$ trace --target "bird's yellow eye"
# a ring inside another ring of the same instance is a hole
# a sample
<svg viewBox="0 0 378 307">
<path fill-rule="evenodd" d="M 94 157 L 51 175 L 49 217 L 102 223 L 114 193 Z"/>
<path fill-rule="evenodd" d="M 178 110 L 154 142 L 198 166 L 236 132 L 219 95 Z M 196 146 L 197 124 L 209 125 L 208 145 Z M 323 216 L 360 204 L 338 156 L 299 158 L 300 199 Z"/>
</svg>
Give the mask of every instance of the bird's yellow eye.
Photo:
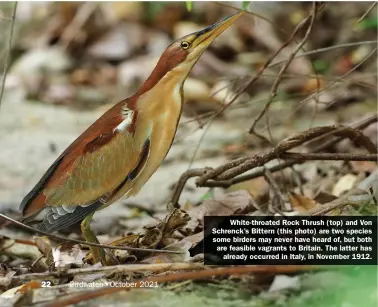
<svg viewBox="0 0 378 307">
<path fill-rule="evenodd" d="M 189 48 L 190 47 L 190 43 L 186 41 L 182 41 L 181 44 L 181 48 L 185 50 Z"/>
</svg>

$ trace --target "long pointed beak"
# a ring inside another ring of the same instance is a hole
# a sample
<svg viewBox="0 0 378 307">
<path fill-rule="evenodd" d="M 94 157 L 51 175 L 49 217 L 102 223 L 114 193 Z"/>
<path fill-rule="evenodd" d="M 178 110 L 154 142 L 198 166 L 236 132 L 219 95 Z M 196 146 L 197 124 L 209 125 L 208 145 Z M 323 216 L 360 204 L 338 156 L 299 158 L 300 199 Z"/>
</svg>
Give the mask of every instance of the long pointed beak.
<svg viewBox="0 0 378 307">
<path fill-rule="evenodd" d="M 207 46 L 218 36 L 235 22 L 240 16 L 244 14 L 245 11 L 241 11 L 233 15 L 229 16 L 218 22 L 202 30 L 195 33 L 194 34 L 198 37 L 195 41 L 195 45 L 198 46 Z"/>
</svg>

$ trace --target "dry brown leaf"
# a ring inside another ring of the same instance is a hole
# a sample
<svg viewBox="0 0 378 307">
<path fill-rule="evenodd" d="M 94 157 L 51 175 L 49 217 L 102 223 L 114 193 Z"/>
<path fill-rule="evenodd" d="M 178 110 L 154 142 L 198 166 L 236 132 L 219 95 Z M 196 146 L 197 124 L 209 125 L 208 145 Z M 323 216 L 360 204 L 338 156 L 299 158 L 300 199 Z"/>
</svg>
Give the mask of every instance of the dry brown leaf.
<svg viewBox="0 0 378 307">
<path fill-rule="evenodd" d="M 186 242 L 190 243 L 190 249 L 194 247 L 200 242 L 204 239 L 204 235 L 203 231 L 200 232 L 193 235 L 188 236 L 181 240 L 180 242 Z"/>
<path fill-rule="evenodd" d="M 21 288 L 16 291 L 16 293 L 19 293 L 24 294 L 32 289 L 37 289 L 41 288 L 41 283 L 37 281 L 33 280 L 24 284 Z"/>
<path fill-rule="evenodd" d="M 320 79 L 312 78 L 305 82 L 301 90 L 301 92 L 305 94 L 309 94 L 321 89 L 325 86 L 325 82 L 324 79 Z"/>
<path fill-rule="evenodd" d="M 317 203 L 323 204 L 328 203 L 333 201 L 338 198 L 334 195 L 323 191 L 318 192 L 314 198 L 314 201 L 319 202 Z"/>
<path fill-rule="evenodd" d="M 35 237 L 34 239 L 35 243 L 39 250 L 46 258 L 46 264 L 50 265 L 53 263 L 54 259 L 52 252 L 52 248 L 51 243 L 48 237 L 44 236 L 42 237 Z"/>
<path fill-rule="evenodd" d="M 31 306 L 31 305 L 33 301 L 33 296 L 34 294 L 33 289 L 41 288 L 39 287 L 41 286 L 37 287 L 38 282 L 32 281 L 26 284 L 9 290 L 3 293 L 1 296 L 3 296 L 3 294 L 7 293 L 9 299 L 10 298 L 12 302 L 11 306 L 12 305 L 14 307 Z"/>
<path fill-rule="evenodd" d="M 298 212 L 301 214 L 308 214 L 311 210 L 322 207 L 321 206 L 321 205 L 312 199 L 305 196 L 301 195 L 291 192 L 289 195 L 289 197 L 292 207 L 293 210 Z"/>
<path fill-rule="evenodd" d="M 184 211 L 179 209 L 175 209 L 172 213 L 172 214 L 167 217 L 165 221 L 165 226 L 160 244 L 161 245 L 166 246 L 171 245 L 173 238 L 173 233 L 177 230 L 181 229 L 186 226 L 190 219 L 189 215 Z"/>
<path fill-rule="evenodd" d="M 231 191 L 244 190 L 248 191 L 251 196 L 258 202 L 262 197 L 268 193 L 269 189 L 269 185 L 264 178 L 265 177 L 260 177 L 253 179 L 236 184 L 227 189 L 227 191 Z"/>
</svg>

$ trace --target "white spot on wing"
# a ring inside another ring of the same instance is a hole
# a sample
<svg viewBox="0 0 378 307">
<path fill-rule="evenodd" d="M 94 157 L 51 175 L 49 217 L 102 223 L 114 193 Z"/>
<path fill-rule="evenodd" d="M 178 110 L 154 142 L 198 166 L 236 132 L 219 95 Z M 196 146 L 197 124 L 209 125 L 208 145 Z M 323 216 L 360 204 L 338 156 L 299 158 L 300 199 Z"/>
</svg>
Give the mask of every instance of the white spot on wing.
<svg viewBox="0 0 378 307">
<path fill-rule="evenodd" d="M 122 111 L 122 115 L 124 116 L 124 120 L 114 129 L 115 132 L 115 130 L 119 131 L 123 131 L 126 130 L 128 126 L 132 123 L 134 112 L 126 107 L 124 107 Z"/>
</svg>

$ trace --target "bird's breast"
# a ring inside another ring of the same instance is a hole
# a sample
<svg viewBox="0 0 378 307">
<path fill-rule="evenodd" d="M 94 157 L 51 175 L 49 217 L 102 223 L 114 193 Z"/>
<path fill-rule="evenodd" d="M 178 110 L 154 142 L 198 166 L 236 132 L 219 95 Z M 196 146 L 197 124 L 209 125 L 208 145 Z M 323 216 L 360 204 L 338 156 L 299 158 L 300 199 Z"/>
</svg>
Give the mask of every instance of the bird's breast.
<svg viewBox="0 0 378 307">
<path fill-rule="evenodd" d="M 171 146 L 176 133 L 178 122 L 181 114 L 182 102 L 182 97 L 180 92 L 180 88 L 175 88 L 172 90 L 168 90 L 169 95 L 166 94 L 161 96 L 164 100 L 151 106 L 144 115 L 142 111 L 141 116 L 146 116 L 146 119 L 141 121 L 146 121 L 146 124 L 141 124 L 143 125 L 151 127 L 150 141 L 151 141 L 150 153 L 146 167 L 146 171 L 150 176 L 154 172 L 161 163 L 167 154 Z"/>
</svg>

